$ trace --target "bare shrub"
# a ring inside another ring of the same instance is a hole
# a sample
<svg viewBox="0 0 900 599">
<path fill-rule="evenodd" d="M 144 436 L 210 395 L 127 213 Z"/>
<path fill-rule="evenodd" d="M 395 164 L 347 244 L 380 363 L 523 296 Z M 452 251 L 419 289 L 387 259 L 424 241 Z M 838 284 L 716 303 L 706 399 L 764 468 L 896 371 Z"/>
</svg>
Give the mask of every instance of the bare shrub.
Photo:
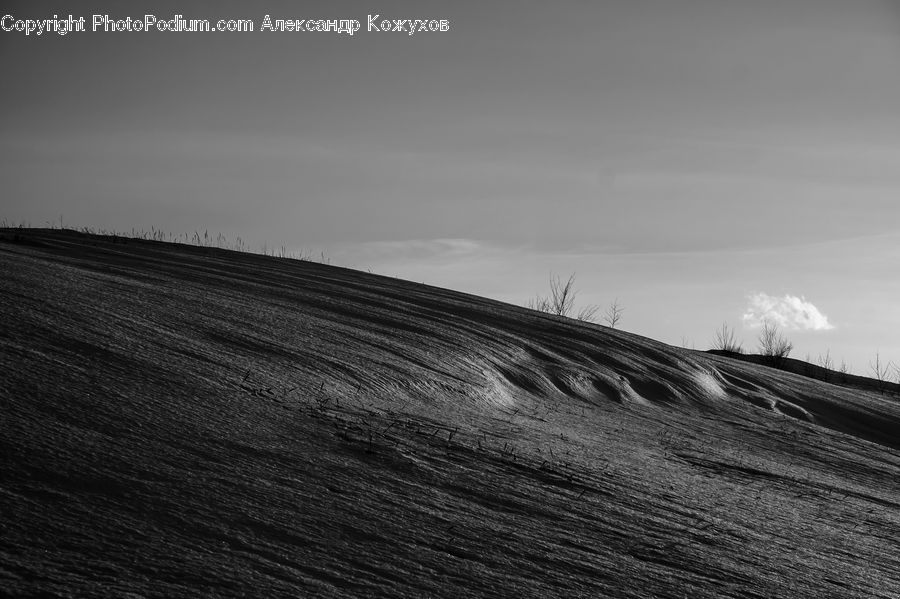
<svg viewBox="0 0 900 599">
<path fill-rule="evenodd" d="M 579 310 L 575 317 L 579 320 L 589 322 L 594 322 L 596 319 L 596 314 L 599 310 L 599 306 L 591 304 L 584 307 Z"/>
<path fill-rule="evenodd" d="M 793 344 L 780 333 L 777 324 L 766 319 L 763 324 L 763 328 L 758 337 L 760 353 L 765 356 L 773 357 L 776 365 L 781 365 L 791 352 L 793 348 Z"/>
<path fill-rule="evenodd" d="M 885 384 L 888 380 L 889 374 L 892 368 L 895 368 L 891 362 L 884 363 L 880 357 L 880 353 L 876 352 L 875 361 L 870 363 L 870 369 L 878 383 L 879 390 L 883 393 L 886 385 Z"/>
<path fill-rule="evenodd" d="M 593 321 L 600 307 L 593 305 L 587 305 L 574 314 L 576 290 L 575 285 L 575 275 L 574 273 L 564 282 L 556 275 L 550 274 L 550 294 L 546 296 L 537 296 L 526 303 L 526 307 L 543 312 L 566 317 L 573 317 L 585 321 Z"/>
<path fill-rule="evenodd" d="M 603 320 L 610 328 L 616 328 L 621 319 L 624 310 L 619 303 L 618 297 L 610 305 L 604 315 Z"/>
<path fill-rule="evenodd" d="M 734 330 L 729 327 L 728 324 L 723 322 L 722 326 L 716 333 L 713 343 L 713 348 L 719 350 L 725 351 L 733 353 L 742 354 L 743 350 L 742 344 L 736 340 Z"/>
</svg>

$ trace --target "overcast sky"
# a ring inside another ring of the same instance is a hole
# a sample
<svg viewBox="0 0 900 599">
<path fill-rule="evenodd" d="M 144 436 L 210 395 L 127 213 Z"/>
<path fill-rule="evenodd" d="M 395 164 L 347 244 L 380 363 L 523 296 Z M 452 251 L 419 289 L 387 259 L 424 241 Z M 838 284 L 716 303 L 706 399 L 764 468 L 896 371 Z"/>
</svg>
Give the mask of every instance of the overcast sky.
<svg viewBox="0 0 900 599">
<path fill-rule="evenodd" d="M 0 218 L 39 225 L 62 218 L 67 226 L 219 232 L 251 242 L 326 253 L 334 263 L 467 291 L 519 304 L 547 288 L 548 274 L 577 272 L 581 301 L 606 305 L 616 297 L 625 308 L 622 328 L 668 342 L 705 349 L 724 320 L 753 348 L 760 317 L 778 319 L 796 343 L 795 358 L 826 352 L 864 374 L 875 354 L 900 362 L 900 2 L 859 0 L 627 0 L 588 2 L 219 2 L 5 2 L 2 12 L 21 20 L 79 16 L 144 17 L 254 20 L 254 33 L 98 32 L 32 35 L 0 31 L 0 176 L 4 182 Z M 364 28 L 354 35 L 258 31 L 267 13 L 274 19 L 358 19 Z M 449 32 L 366 32 L 369 14 L 391 19 L 447 19 Z"/>
</svg>

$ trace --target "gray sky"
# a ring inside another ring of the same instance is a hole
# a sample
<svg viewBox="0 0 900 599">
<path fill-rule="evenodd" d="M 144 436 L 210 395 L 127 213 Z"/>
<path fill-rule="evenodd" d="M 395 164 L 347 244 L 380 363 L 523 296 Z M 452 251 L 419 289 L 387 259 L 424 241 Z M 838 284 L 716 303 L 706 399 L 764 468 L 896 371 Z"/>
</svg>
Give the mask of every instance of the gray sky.
<svg viewBox="0 0 900 599">
<path fill-rule="evenodd" d="M 39 225 L 62 218 L 68 226 L 222 232 L 252 242 L 325 252 L 336 263 L 469 291 L 520 304 L 547 287 L 547 274 L 577 271 L 582 300 L 606 305 L 617 296 L 626 309 L 621 326 L 664 341 L 706 348 L 721 321 L 729 321 L 753 348 L 755 317 L 764 313 L 785 319 L 801 358 L 830 351 L 864 374 L 875 352 L 900 362 L 900 132 L 900 2 L 856 0 L 620 0 L 603 2 L 200 3 L 23 2 L 2 10 L 20 20 L 109 13 L 111 17 L 254 19 L 255 33 L 89 33 L 33 36 L 0 31 L 0 62 L 4 75 L 0 100 L 0 175 L 5 183 L 0 217 Z M 364 22 L 358 34 L 258 32 L 266 13 L 275 18 L 350 18 Z M 449 19 L 450 31 L 412 35 L 364 31 L 369 13 L 388 18 Z M 808 314 L 810 304 L 827 318 L 827 325 Z"/>
</svg>

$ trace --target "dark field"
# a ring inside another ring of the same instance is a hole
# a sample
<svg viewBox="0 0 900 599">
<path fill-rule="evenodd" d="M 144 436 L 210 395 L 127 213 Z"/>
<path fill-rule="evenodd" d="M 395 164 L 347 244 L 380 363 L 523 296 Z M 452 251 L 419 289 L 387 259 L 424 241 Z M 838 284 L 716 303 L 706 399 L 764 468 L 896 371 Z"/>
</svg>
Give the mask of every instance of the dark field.
<svg viewBox="0 0 900 599">
<path fill-rule="evenodd" d="M 47 230 L 0 231 L 0 592 L 9 596 L 114 597 L 279 596 L 778 597 L 900 597 L 900 400 L 872 391 L 844 387 L 759 365 L 669 346 L 646 338 L 429 286 L 314 263 L 206 248 Z"/>
</svg>

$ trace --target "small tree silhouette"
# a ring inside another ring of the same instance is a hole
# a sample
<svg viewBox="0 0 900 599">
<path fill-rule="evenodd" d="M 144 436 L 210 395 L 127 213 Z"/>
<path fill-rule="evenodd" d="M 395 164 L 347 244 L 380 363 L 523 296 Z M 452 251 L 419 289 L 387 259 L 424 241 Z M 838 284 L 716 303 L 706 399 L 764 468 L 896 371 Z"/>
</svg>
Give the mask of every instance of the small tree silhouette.
<svg viewBox="0 0 900 599">
<path fill-rule="evenodd" d="M 620 321 L 624 310 L 619 303 L 618 297 L 616 298 L 607 309 L 603 318 L 604 322 L 610 327 L 615 329 Z"/>
</svg>

